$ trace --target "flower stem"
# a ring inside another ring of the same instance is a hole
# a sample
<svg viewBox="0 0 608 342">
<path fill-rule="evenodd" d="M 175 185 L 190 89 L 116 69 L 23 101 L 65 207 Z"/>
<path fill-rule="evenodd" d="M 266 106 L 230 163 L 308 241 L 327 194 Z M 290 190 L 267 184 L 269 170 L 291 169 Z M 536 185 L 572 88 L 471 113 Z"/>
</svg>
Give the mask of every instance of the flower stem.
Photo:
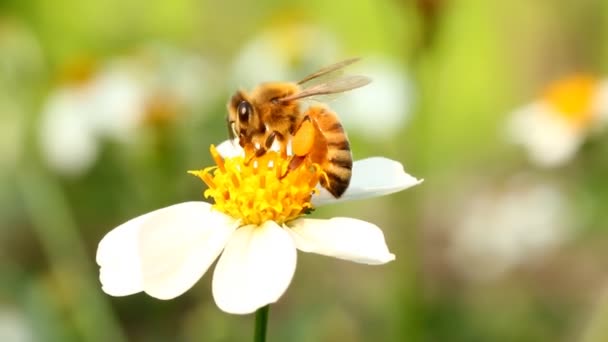
<svg viewBox="0 0 608 342">
<path fill-rule="evenodd" d="M 270 305 L 267 305 L 258 309 L 255 314 L 255 325 L 254 338 L 254 342 L 266 342 L 266 336 L 268 317 L 269 309 Z"/>
</svg>

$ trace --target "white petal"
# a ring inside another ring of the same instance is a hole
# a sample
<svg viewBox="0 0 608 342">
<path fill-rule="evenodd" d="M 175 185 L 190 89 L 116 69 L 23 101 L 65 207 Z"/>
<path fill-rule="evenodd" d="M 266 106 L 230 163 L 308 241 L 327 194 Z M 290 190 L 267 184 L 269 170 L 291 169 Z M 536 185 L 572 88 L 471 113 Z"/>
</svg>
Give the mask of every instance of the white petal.
<svg viewBox="0 0 608 342">
<path fill-rule="evenodd" d="M 366 264 L 384 264 L 395 259 L 394 254 L 390 253 L 386 244 L 383 233 L 376 225 L 360 220 L 340 217 L 327 220 L 317 219 L 299 219 L 291 222 L 289 231 L 295 242 L 297 248 L 302 251 L 315 253 Z"/>
<path fill-rule="evenodd" d="M 109 232 L 100 242 L 97 251 L 97 262 L 100 266 L 100 279 L 104 292 L 114 296 L 123 296 L 144 291 L 155 297 L 162 299 L 172 298 L 186 291 L 199 279 L 219 254 L 236 225 L 233 220 L 222 214 L 212 211 L 209 204 L 204 202 L 186 202 L 154 211 L 130 220 Z"/>
<path fill-rule="evenodd" d="M 219 308 L 226 312 L 236 314 L 244 314 L 251 313 L 261 307 L 277 301 L 286 290 L 294 274 L 296 265 L 296 250 L 293 241 L 287 232 L 271 220 L 260 226 L 251 225 L 239 228 L 234 232 L 217 264 L 214 272 L 212 285 L 214 299 Z"/>
<path fill-rule="evenodd" d="M 391 194 L 408 188 L 421 183 L 423 181 L 415 178 L 405 172 L 402 163 L 383 157 L 371 157 L 354 162 L 350 184 L 345 193 L 339 199 L 335 199 L 329 192 L 320 187 L 320 193 L 312 197 L 312 203 L 316 206 L 342 201 L 368 198 Z"/>
<path fill-rule="evenodd" d="M 186 202 L 157 211 L 143 222 L 139 234 L 140 251 L 143 279 L 143 290 L 151 296 L 161 299 L 172 299 L 182 294 L 194 285 L 203 275 L 219 255 L 239 223 L 235 220 L 222 213 L 213 210 L 210 204 L 203 202 Z"/>
<path fill-rule="evenodd" d="M 226 140 L 216 146 L 216 149 L 220 155 L 224 158 L 230 158 L 238 156 L 244 156 L 244 151 L 239 144 L 238 137 L 233 140 Z"/>
<path fill-rule="evenodd" d="M 584 132 L 571 125 L 552 109 L 543 103 L 533 103 L 513 113 L 507 127 L 510 140 L 514 143 L 522 145 L 526 149 L 530 159 L 538 165 L 546 167 L 553 167 L 562 165 L 572 159 L 582 143 L 584 139 Z"/>
<path fill-rule="evenodd" d="M 143 291 L 143 283 L 139 250 L 139 231 L 143 222 L 155 212 L 151 212 L 133 219 L 121 225 L 107 233 L 101 241 L 98 246 L 96 258 L 97 263 L 100 267 L 100 279 L 103 291 L 112 296 L 124 296 Z"/>
</svg>

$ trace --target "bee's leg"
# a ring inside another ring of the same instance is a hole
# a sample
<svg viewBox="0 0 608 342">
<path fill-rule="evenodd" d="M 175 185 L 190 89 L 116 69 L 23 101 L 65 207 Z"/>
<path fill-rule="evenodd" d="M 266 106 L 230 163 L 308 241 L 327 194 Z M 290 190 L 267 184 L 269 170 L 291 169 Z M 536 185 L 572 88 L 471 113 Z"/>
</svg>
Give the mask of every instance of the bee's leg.
<svg viewBox="0 0 608 342">
<path fill-rule="evenodd" d="M 260 157 L 264 155 L 267 151 L 268 150 L 264 147 L 260 146 L 260 148 L 258 148 L 255 152 L 255 157 Z"/>
<path fill-rule="evenodd" d="M 259 146 L 259 147 L 255 149 L 255 157 L 260 157 L 264 155 L 267 151 L 271 149 L 273 144 L 274 144 L 275 139 L 279 139 L 280 140 L 282 139 L 282 135 L 278 132 L 276 131 L 272 131 L 268 136 L 265 141 L 263 146 Z"/>
<path fill-rule="evenodd" d="M 315 139 L 315 128 L 311 118 L 307 115 L 302 121 L 295 132 L 292 141 L 292 145 L 293 155 L 290 160 L 289 165 L 286 171 L 282 176 L 283 179 L 290 171 L 295 169 L 301 165 L 312 150 Z"/>
<path fill-rule="evenodd" d="M 265 142 L 265 147 L 267 150 L 271 149 L 276 139 L 277 141 L 278 139 L 280 151 L 279 149 L 279 151 L 281 158 L 286 158 L 287 156 L 287 143 L 285 142 L 285 138 L 282 134 L 277 131 L 272 131 L 268 136 Z"/>
<path fill-rule="evenodd" d="M 292 148 L 294 156 L 305 156 L 309 154 L 313 148 L 315 141 L 316 133 L 316 129 L 312 120 L 309 115 L 305 116 L 295 132 L 292 139 Z"/>
<path fill-rule="evenodd" d="M 286 145 L 284 142 L 285 139 L 283 135 L 277 131 L 272 131 L 268 136 L 265 141 L 264 148 L 265 146 L 266 150 L 270 150 L 274 144 L 275 140 L 278 140 L 280 144 L 281 154 L 283 157 L 286 156 Z"/>
<path fill-rule="evenodd" d="M 248 165 L 255 156 L 256 153 L 255 148 L 251 143 L 246 143 L 246 141 L 243 136 L 244 135 L 240 135 L 239 138 L 239 145 L 243 148 L 244 152 L 244 165 Z"/>
<path fill-rule="evenodd" d="M 258 152 L 254 150 L 256 149 L 250 148 L 246 148 L 245 151 L 245 156 L 244 165 L 248 166 L 251 161 L 256 157 L 257 153 Z"/>
<path fill-rule="evenodd" d="M 280 179 L 282 179 L 288 175 L 290 171 L 294 170 L 300 166 L 304 161 L 307 158 L 304 156 L 299 156 L 293 155 L 290 160 L 287 168 L 283 174 L 281 175 Z"/>
<path fill-rule="evenodd" d="M 266 138 L 264 146 L 266 150 L 270 149 L 274 143 L 275 139 L 280 135 L 277 131 L 273 131 Z"/>
</svg>

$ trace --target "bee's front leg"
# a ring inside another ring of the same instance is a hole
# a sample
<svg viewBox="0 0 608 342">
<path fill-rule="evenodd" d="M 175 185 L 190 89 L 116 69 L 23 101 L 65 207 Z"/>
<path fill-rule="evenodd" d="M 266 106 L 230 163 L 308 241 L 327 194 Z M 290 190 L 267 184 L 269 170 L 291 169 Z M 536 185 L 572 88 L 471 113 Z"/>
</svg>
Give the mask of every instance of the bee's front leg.
<svg viewBox="0 0 608 342">
<path fill-rule="evenodd" d="M 263 146 L 259 146 L 256 151 L 256 157 L 259 157 L 263 155 L 269 150 L 271 149 L 276 139 L 277 140 L 282 144 L 280 144 L 281 154 L 282 157 L 286 157 L 286 148 L 285 144 L 282 143 L 283 142 L 284 138 L 282 134 L 276 131 L 272 131 L 267 137 L 265 141 Z"/>
<path fill-rule="evenodd" d="M 246 139 L 244 135 L 242 133 L 239 137 L 239 143 L 242 148 L 243 148 L 244 152 L 244 164 L 248 166 L 252 159 L 257 156 L 257 151 L 255 146 L 250 139 Z"/>
</svg>

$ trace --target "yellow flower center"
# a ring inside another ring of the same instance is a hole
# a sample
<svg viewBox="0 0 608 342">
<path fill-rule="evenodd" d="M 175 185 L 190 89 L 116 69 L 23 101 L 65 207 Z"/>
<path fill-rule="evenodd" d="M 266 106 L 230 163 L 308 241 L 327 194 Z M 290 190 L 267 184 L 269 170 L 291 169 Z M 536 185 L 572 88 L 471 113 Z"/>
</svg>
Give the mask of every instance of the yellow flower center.
<svg viewBox="0 0 608 342">
<path fill-rule="evenodd" d="M 597 80 L 591 76 L 580 74 L 559 80 L 550 85 L 546 90 L 543 97 L 546 102 L 558 113 L 565 119 L 577 127 L 584 127 L 591 123 L 594 114 L 592 109 L 595 94 L 597 87 Z"/>
<path fill-rule="evenodd" d="M 243 225 L 252 224 L 259 225 L 267 221 L 271 220 L 281 224 L 296 218 L 312 210 L 311 197 L 317 191 L 316 187 L 321 177 L 326 177 L 319 165 L 311 162 L 307 159 L 295 168 L 289 169 L 291 157 L 282 157 L 279 152 L 269 151 L 260 157 L 254 156 L 240 156 L 223 159 L 212 144 L 210 150 L 211 154 L 217 165 L 197 171 L 188 171 L 200 178 L 207 184 L 208 188 L 204 193 L 205 198 L 213 197 L 214 201 L 214 208 L 230 216 L 241 219 Z"/>
</svg>

